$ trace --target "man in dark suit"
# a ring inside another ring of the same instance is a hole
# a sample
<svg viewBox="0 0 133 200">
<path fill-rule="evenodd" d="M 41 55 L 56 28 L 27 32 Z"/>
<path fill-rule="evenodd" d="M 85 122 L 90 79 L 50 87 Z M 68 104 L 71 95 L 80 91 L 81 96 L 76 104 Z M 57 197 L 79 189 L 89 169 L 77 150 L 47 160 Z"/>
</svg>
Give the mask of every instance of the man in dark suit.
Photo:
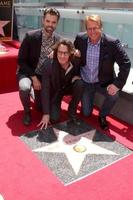
<svg viewBox="0 0 133 200">
<path fill-rule="evenodd" d="M 42 22 L 43 24 L 43 28 L 38 30 L 31 31 L 27 33 L 26 33 L 25 37 L 22 42 L 19 52 L 18 59 L 18 64 L 17 77 L 19 84 L 19 93 L 20 97 L 24 110 L 24 114 L 23 121 L 24 125 L 29 125 L 31 122 L 30 98 L 32 95 L 32 97 L 35 101 L 36 105 L 39 111 L 41 108 L 41 100 L 40 96 L 41 86 L 41 74 L 43 63 L 47 56 L 49 56 L 52 51 L 52 49 L 53 45 L 61 38 L 58 34 L 54 32 L 58 23 L 60 17 L 60 13 L 54 8 L 47 8 L 44 10 Z"/>
<path fill-rule="evenodd" d="M 91 115 L 93 108 L 93 104 L 95 92 L 99 92 L 103 94 L 105 98 L 104 102 L 100 111 L 98 120 L 102 129 L 107 130 L 108 128 L 108 123 L 106 117 L 110 112 L 117 99 L 118 95 L 118 91 L 122 89 L 127 79 L 129 72 L 131 63 L 128 57 L 119 40 L 107 35 L 102 32 L 102 23 L 101 19 L 99 15 L 92 15 L 90 16 L 86 16 L 85 20 L 86 32 L 78 34 L 74 42 L 75 48 L 79 50 L 81 55 L 81 76 L 85 85 L 85 89 L 82 100 L 82 111 L 85 116 Z M 114 70 L 114 65 L 115 61 L 119 66 L 119 72 L 117 78 Z"/>
<path fill-rule="evenodd" d="M 79 65 L 78 58 L 73 58 L 73 56 L 75 52 L 74 47 L 71 41 L 67 40 L 60 40 L 56 47 L 55 46 L 54 55 L 53 59 L 49 59 L 45 60 L 44 65 L 44 69 L 42 75 L 42 88 L 41 92 L 43 112 L 43 116 L 38 126 L 41 126 L 41 128 L 47 128 L 49 122 L 58 122 L 60 118 L 61 106 L 61 102 L 64 95 L 71 95 L 71 100 L 68 107 L 68 112 L 69 122 L 73 124 L 78 125 L 80 124 L 80 120 L 77 119 L 76 114 L 78 104 L 82 96 L 84 85 L 79 75 Z"/>
</svg>

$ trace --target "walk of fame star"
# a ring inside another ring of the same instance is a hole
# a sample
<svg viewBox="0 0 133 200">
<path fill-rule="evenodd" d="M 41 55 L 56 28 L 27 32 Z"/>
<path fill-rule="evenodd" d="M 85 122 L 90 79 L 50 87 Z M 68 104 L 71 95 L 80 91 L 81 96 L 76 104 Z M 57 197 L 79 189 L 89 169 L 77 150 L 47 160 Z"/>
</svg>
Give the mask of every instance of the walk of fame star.
<svg viewBox="0 0 133 200">
<path fill-rule="evenodd" d="M 4 199 L 0 193 L 0 200 L 4 200 Z"/>
<path fill-rule="evenodd" d="M 131 151 L 121 144 L 115 140 L 100 132 L 88 124 L 82 121 L 82 125 L 79 127 L 71 126 L 69 127 L 66 122 L 59 123 L 53 127 L 53 131 L 51 133 L 48 131 L 34 130 L 22 136 L 22 140 L 27 144 L 38 157 L 40 159 L 43 161 L 44 165 L 47 165 L 52 172 L 56 176 L 60 179 L 62 183 L 66 185 L 71 184 L 74 182 L 92 174 L 104 168 L 125 157 L 132 153 Z"/>
<path fill-rule="evenodd" d="M 0 20 L 0 35 L 5 36 L 5 34 L 3 28 L 3 27 L 7 25 L 10 21 L 4 21 Z"/>
<path fill-rule="evenodd" d="M 110 155 L 118 155 L 114 152 L 110 151 L 95 144 L 93 144 L 92 140 L 88 139 L 84 137 L 81 137 L 79 141 L 75 144 L 80 146 L 83 146 L 82 145 L 86 147 L 86 151 L 80 153 L 76 151 L 74 151 L 75 143 L 73 144 L 67 144 L 64 142 L 64 138 L 68 135 L 68 133 L 64 131 L 60 131 L 58 130 L 59 135 L 58 136 L 58 141 L 55 142 L 47 146 L 43 146 L 43 147 L 32 150 L 35 152 L 42 152 L 65 153 L 66 156 L 73 169 L 75 173 L 75 174 L 79 174 L 78 173 L 86 155 L 91 154 L 95 155 L 93 154 L 101 155 L 99 154 Z"/>
</svg>

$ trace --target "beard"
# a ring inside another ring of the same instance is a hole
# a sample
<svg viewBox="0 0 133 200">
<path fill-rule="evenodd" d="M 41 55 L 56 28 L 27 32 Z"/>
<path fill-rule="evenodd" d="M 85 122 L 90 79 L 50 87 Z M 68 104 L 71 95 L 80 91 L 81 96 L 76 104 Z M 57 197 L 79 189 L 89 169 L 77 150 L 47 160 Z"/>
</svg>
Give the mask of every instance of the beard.
<svg viewBox="0 0 133 200">
<path fill-rule="evenodd" d="M 44 29 L 46 33 L 51 34 L 54 32 L 55 28 L 48 26 L 44 28 Z"/>
</svg>

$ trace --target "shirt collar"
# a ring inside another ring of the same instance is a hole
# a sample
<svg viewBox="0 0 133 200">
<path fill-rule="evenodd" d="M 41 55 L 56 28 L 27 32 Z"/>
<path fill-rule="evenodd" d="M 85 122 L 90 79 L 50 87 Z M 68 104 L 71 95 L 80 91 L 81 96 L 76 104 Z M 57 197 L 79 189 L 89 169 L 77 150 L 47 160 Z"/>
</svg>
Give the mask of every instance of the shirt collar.
<svg viewBox="0 0 133 200">
<path fill-rule="evenodd" d="M 65 73 L 65 75 L 67 75 L 73 67 L 72 63 L 71 62 Z"/>
<path fill-rule="evenodd" d="M 88 44 L 93 45 L 98 45 L 99 46 L 101 41 L 101 37 L 96 44 L 91 43 L 90 39 L 88 37 Z"/>
<path fill-rule="evenodd" d="M 51 37 L 48 38 L 45 33 L 43 28 L 42 31 L 42 35 L 45 40 L 54 39 L 54 32 Z"/>
</svg>

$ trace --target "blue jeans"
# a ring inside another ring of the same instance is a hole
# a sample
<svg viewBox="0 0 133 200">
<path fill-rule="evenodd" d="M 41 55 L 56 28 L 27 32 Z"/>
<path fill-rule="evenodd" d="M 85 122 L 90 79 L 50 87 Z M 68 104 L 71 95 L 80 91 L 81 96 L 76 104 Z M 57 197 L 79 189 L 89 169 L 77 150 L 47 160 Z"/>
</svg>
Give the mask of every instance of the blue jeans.
<svg viewBox="0 0 133 200">
<path fill-rule="evenodd" d="M 118 92 L 117 94 L 112 96 L 108 94 L 107 89 L 106 87 L 100 87 L 102 86 L 98 83 L 87 83 L 83 81 L 84 82 L 84 86 L 85 86 L 83 95 L 81 100 L 82 112 L 84 116 L 88 116 L 91 115 L 93 109 L 95 93 L 97 92 L 103 95 L 104 97 L 104 101 L 101 108 L 99 115 L 99 116 L 104 117 L 105 117 L 110 114 L 111 110 L 116 102 L 116 101 L 118 98 Z"/>
</svg>

